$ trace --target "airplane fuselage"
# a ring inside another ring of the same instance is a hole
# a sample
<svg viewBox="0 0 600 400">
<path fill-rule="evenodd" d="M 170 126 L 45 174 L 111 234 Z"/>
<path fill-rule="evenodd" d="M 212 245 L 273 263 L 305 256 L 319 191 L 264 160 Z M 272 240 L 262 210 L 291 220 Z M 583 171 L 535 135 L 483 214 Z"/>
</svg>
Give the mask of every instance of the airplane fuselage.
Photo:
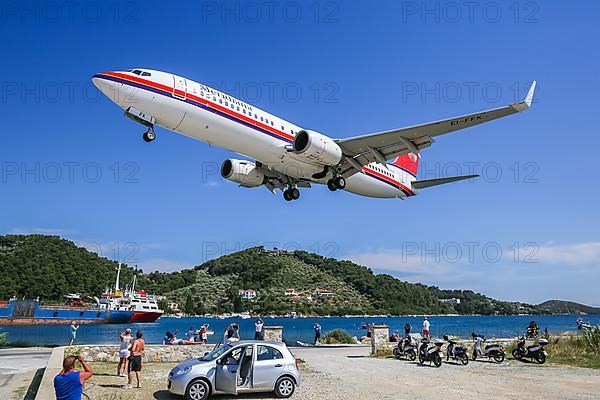
<svg viewBox="0 0 600 400">
<path fill-rule="evenodd" d="M 138 70 L 106 72 L 94 75 L 93 82 L 103 93 L 124 110 L 136 110 L 152 117 L 156 125 L 231 151 L 256 160 L 266 167 L 292 178 L 322 184 L 332 177 L 330 172 L 320 175 L 324 170 L 323 166 L 312 162 L 290 150 L 295 135 L 303 129 L 299 126 L 210 87 L 173 74 L 151 70 Z M 359 195 L 382 198 L 405 198 L 416 194 L 410 183 L 416 179 L 415 175 L 392 164 L 371 163 L 362 167 L 362 171 L 349 177 L 346 181 L 345 190 Z"/>
</svg>

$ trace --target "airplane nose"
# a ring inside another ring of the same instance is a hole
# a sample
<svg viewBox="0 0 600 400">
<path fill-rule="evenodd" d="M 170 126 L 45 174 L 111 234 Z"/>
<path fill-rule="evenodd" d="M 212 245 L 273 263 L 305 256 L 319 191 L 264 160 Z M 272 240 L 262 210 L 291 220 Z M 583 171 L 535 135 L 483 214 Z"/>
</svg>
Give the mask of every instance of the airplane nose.
<svg viewBox="0 0 600 400">
<path fill-rule="evenodd" d="M 120 93 L 119 83 L 115 82 L 104 75 L 106 73 L 96 73 L 92 78 L 92 82 L 98 89 L 101 92 L 112 101 L 119 105 Z"/>
</svg>

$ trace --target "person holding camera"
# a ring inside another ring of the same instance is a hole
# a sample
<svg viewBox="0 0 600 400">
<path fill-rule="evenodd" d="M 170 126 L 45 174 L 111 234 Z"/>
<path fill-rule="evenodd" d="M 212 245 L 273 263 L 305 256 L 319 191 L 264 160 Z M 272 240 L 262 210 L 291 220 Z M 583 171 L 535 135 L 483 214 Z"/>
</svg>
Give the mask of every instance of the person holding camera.
<svg viewBox="0 0 600 400">
<path fill-rule="evenodd" d="M 127 328 L 126 330 L 119 335 L 120 339 L 119 362 L 117 368 L 117 376 L 125 376 L 125 373 L 128 372 L 128 368 L 130 353 L 130 349 L 134 340 L 131 334 L 131 328 Z"/>
<path fill-rule="evenodd" d="M 54 386 L 56 398 L 58 400 L 81 400 L 83 392 L 83 383 L 85 381 L 93 376 L 93 370 L 85 360 L 84 356 L 81 355 L 77 356 L 69 356 L 64 358 L 63 363 L 63 368 L 59 374 L 54 377 Z M 75 364 L 78 360 L 84 370 L 82 371 L 75 369 Z"/>
</svg>

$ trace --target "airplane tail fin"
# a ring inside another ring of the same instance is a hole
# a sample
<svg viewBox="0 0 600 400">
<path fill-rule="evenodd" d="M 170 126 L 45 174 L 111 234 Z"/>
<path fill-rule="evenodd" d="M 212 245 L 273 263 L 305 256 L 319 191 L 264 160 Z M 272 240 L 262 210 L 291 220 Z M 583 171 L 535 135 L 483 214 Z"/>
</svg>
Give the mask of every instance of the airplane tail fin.
<svg viewBox="0 0 600 400">
<path fill-rule="evenodd" d="M 409 153 L 405 154 L 399 156 L 391 162 L 391 165 L 398 167 L 407 172 L 411 174 L 416 178 L 418 172 L 418 168 L 419 164 L 420 154 Z"/>
</svg>

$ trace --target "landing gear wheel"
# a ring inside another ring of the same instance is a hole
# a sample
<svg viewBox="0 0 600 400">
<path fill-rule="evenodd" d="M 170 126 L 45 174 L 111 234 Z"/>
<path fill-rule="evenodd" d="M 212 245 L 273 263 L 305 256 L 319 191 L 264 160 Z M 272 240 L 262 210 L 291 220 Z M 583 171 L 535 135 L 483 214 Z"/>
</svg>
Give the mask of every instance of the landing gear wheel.
<svg viewBox="0 0 600 400">
<path fill-rule="evenodd" d="M 290 195 L 293 201 L 299 199 L 300 195 L 300 191 L 296 188 L 292 188 L 291 190 L 290 188 Z"/>
<path fill-rule="evenodd" d="M 345 178 L 341 177 L 337 177 L 334 179 L 334 183 L 337 189 L 344 189 L 346 185 L 346 183 Z"/>
<path fill-rule="evenodd" d="M 293 200 L 291 196 L 291 194 L 289 190 L 286 190 L 283 192 L 283 196 L 286 201 L 290 201 Z"/>
<path fill-rule="evenodd" d="M 156 134 L 151 130 L 147 130 L 143 135 L 143 139 L 145 142 L 149 142 L 153 141 L 156 137 Z"/>
<path fill-rule="evenodd" d="M 336 191 L 338 189 L 333 179 L 327 181 L 327 186 L 330 191 Z"/>
</svg>

